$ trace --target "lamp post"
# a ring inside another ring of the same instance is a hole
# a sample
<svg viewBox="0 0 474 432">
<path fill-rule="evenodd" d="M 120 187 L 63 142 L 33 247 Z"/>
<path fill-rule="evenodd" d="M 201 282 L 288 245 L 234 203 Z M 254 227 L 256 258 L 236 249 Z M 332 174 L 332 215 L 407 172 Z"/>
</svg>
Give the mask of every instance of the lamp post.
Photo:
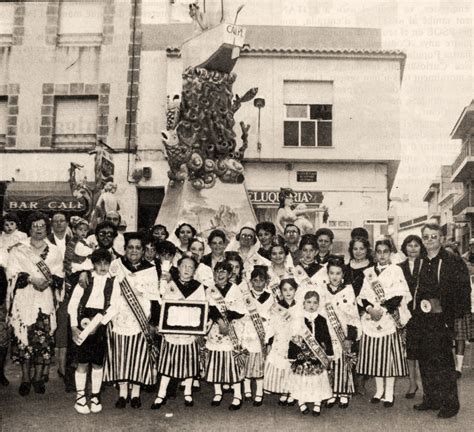
<svg viewBox="0 0 474 432">
<path fill-rule="evenodd" d="M 255 98 L 254 101 L 254 106 L 259 109 L 258 110 L 258 117 L 257 138 L 257 150 L 260 154 L 262 147 L 262 145 L 260 141 L 260 122 L 261 116 L 260 118 L 262 108 L 265 107 L 265 99 L 263 98 Z"/>
</svg>

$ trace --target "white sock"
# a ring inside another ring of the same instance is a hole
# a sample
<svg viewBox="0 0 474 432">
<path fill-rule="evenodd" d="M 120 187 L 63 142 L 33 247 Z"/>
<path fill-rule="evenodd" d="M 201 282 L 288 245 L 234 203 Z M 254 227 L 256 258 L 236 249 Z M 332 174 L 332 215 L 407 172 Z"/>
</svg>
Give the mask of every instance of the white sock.
<svg viewBox="0 0 474 432">
<path fill-rule="evenodd" d="M 464 355 L 460 355 L 456 354 L 456 371 L 461 372 L 462 372 L 463 362 Z"/>
<path fill-rule="evenodd" d="M 376 391 L 375 395 L 373 396 L 376 398 L 381 399 L 384 394 L 384 378 L 382 377 L 375 377 Z"/>
<path fill-rule="evenodd" d="M 222 388 L 221 384 L 214 384 L 214 394 L 217 395 L 222 395 Z"/>
<path fill-rule="evenodd" d="M 132 387 L 131 396 L 132 398 L 139 397 L 140 397 L 140 385 L 138 384 L 133 384 Z"/>
<path fill-rule="evenodd" d="M 76 390 L 79 394 L 79 392 L 84 392 L 86 387 L 87 373 L 85 372 L 79 372 L 76 370 L 75 374 L 75 378 Z"/>
<path fill-rule="evenodd" d="M 256 379 L 256 397 L 263 397 L 263 379 Z"/>
<path fill-rule="evenodd" d="M 122 382 L 120 383 L 119 384 L 119 396 L 124 398 L 126 399 L 128 395 L 128 382 Z"/>
<path fill-rule="evenodd" d="M 192 396 L 193 378 L 188 378 L 184 380 L 184 395 L 187 396 Z"/>
<path fill-rule="evenodd" d="M 95 369 L 97 368 L 92 368 L 91 375 L 91 386 L 92 394 L 96 394 L 100 393 L 101 385 L 102 385 L 103 373 L 103 368 Z"/>
<path fill-rule="evenodd" d="M 388 377 L 386 378 L 385 379 L 385 390 L 384 401 L 391 402 L 393 402 L 394 395 L 394 391 L 395 377 Z"/>
<path fill-rule="evenodd" d="M 244 383 L 244 393 L 251 393 L 251 380 L 247 378 L 245 378 Z"/>
<path fill-rule="evenodd" d="M 236 383 L 232 385 L 233 393 L 234 393 L 233 397 L 241 400 L 242 398 L 242 394 L 241 383 Z"/>
<path fill-rule="evenodd" d="M 159 389 L 157 396 L 157 398 L 165 399 L 168 385 L 170 381 L 170 377 L 166 376 L 161 376 L 160 384 Z"/>
</svg>

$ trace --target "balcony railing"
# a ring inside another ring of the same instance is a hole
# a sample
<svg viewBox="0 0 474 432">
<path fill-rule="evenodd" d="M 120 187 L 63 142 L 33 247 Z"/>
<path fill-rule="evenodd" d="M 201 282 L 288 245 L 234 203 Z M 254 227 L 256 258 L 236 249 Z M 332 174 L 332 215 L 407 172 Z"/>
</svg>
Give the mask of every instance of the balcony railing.
<svg viewBox="0 0 474 432">
<path fill-rule="evenodd" d="M 452 171 L 454 174 L 466 158 L 470 156 L 474 156 L 474 139 L 469 139 L 469 140 L 463 143 L 460 154 L 459 154 L 454 163 L 452 167 Z"/>
<path fill-rule="evenodd" d="M 461 197 L 453 206 L 453 215 L 457 215 L 459 214 L 464 210 L 469 207 L 474 207 L 474 189 L 469 190 L 464 193 Z"/>
</svg>

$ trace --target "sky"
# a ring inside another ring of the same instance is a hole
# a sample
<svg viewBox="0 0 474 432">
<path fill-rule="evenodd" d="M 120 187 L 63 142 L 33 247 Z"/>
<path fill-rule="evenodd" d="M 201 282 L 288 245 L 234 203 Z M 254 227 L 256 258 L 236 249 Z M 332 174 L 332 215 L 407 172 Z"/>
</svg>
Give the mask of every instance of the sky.
<svg viewBox="0 0 474 432">
<path fill-rule="evenodd" d="M 408 196 L 411 205 L 406 207 L 410 213 L 407 217 L 421 215 L 426 208 L 422 198 L 432 180 L 436 178 L 441 165 L 451 165 L 460 150 L 460 141 L 451 139 L 450 134 L 463 109 L 474 99 L 474 37 L 473 30 L 474 2 L 470 0 L 241 0 L 232 0 L 233 4 L 246 4 L 238 19 L 238 24 L 299 25 L 334 27 L 361 27 L 380 28 L 382 32 L 382 48 L 400 50 L 408 54 L 401 89 L 401 161 L 391 197 Z M 161 12 L 156 0 L 144 0 L 144 13 L 147 7 L 157 13 L 148 15 L 152 22 Z M 174 0 L 178 3 L 189 3 L 184 0 Z M 159 0 L 161 6 L 166 2 Z"/>
</svg>

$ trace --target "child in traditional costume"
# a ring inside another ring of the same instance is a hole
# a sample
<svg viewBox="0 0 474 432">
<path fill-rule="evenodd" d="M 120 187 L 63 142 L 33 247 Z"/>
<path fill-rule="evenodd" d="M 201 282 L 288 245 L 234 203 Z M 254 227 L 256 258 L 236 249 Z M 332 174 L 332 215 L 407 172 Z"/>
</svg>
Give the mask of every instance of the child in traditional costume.
<svg viewBox="0 0 474 432">
<path fill-rule="evenodd" d="M 279 405 L 294 405 L 295 401 L 289 392 L 290 363 L 288 359 L 288 346 L 291 335 L 289 323 L 295 310 L 295 303 L 294 299 L 298 286 L 294 279 L 288 278 L 281 281 L 279 285 L 279 290 L 281 293 L 282 299 L 272 305 L 267 336 L 269 351 L 265 362 L 264 381 L 263 385 L 264 391 L 279 394 Z"/>
<path fill-rule="evenodd" d="M 291 396 L 298 400 L 300 410 L 302 414 L 309 414 L 308 403 L 313 403 L 313 416 L 320 416 L 321 402 L 332 397 L 333 393 L 328 374 L 331 362 L 330 358 L 333 354 L 332 343 L 326 319 L 318 314 L 319 296 L 316 291 L 309 291 L 305 294 L 303 306 L 304 310 L 303 317 L 297 316 L 293 319 L 292 336 L 289 343 L 288 356 L 291 362 L 290 389 Z"/>
<path fill-rule="evenodd" d="M 256 265 L 251 273 L 250 284 L 246 283 L 241 283 L 241 291 L 243 296 L 243 300 L 247 310 L 246 316 L 243 320 L 244 326 L 242 343 L 244 348 L 249 351 L 249 358 L 246 370 L 244 384 L 245 400 L 252 401 L 251 381 L 255 379 L 256 387 L 255 397 L 253 400 L 253 406 L 261 406 L 263 402 L 263 383 L 266 348 L 266 335 L 270 314 L 270 310 L 275 300 L 273 296 L 268 290 L 269 279 L 267 266 Z"/>
<path fill-rule="evenodd" d="M 245 314 L 246 310 L 242 300 L 241 292 L 239 287 L 229 282 L 232 269 L 229 263 L 225 261 L 216 263 L 214 270 L 214 282 L 206 291 L 210 307 L 209 317 L 212 319 L 213 323 L 207 337 L 206 346 L 208 353 L 204 377 L 207 382 L 214 383 L 214 396 L 211 406 L 219 406 L 223 396 L 223 384 L 231 385 L 235 396 L 229 409 L 233 411 L 240 409 L 242 400 L 241 385 L 244 377 L 246 362 L 249 354 L 242 349 L 241 340 L 242 326 L 240 320 Z"/>
<path fill-rule="evenodd" d="M 344 284 L 343 276 L 344 272 L 344 262 L 342 258 L 332 256 L 327 260 L 327 267 L 329 283 L 326 285 L 324 299 L 325 303 L 324 307 L 333 344 L 334 356 L 332 365 L 333 377 L 333 390 L 334 396 L 325 403 L 329 409 L 336 403 L 336 398 L 339 398 L 339 408 L 347 408 L 349 404 L 349 399 L 355 390 L 354 386 L 353 371 L 357 361 L 356 342 L 361 332 L 361 324 L 355 295 L 352 286 Z"/>
<path fill-rule="evenodd" d="M 93 252 L 91 259 L 94 266 L 94 271 L 88 274 L 88 283 L 84 289 L 78 283 L 74 289 L 68 307 L 73 340 L 76 346 L 75 350 L 78 364 L 75 374 L 75 382 L 77 395 L 74 407 L 78 413 L 85 414 L 101 412 L 100 390 L 102 384 L 104 359 L 107 346 L 106 327 L 99 322 L 95 323 L 96 319 L 102 317 L 110 304 L 113 288 L 113 279 L 108 273 L 112 257 L 110 253 L 102 248 Z M 91 365 L 91 390 L 90 407 L 88 406 L 85 391 L 89 365 Z M 82 333 L 89 324 L 97 329 L 83 339 Z"/>
<path fill-rule="evenodd" d="M 200 368 L 199 348 L 196 335 L 178 334 L 163 334 L 160 356 L 158 364 L 158 373 L 162 375 L 157 396 L 150 409 L 159 409 L 165 403 L 168 385 L 172 378 L 184 380 L 184 397 L 186 406 L 193 406 L 192 386 L 194 378 L 199 376 Z M 193 257 L 183 256 L 178 260 L 177 265 L 178 274 L 168 282 L 162 279 L 162 300 L 177 300 L 206 301 L 205 287 L 193 278 L 198 264 Z"/>
<path fill-rule="evenodd" d="M 365 270 L 365 276 L 363 286 L 358 298 L 358 303 L 365 309 L 361 318 L 362 324 L 362 333 L 357 373 L 375 377 L 376 393 L 370 402 L 375 403 L 383 401 L 385 407 L 392 407 L 394 403 L 394 391 L 395 377 L 407 376 L 408 372 L 405 347 L 402 341 L 402 331 L 411 316 L 407 306 L 412 297 L 402 271 L 400 267 L 389 262 L 392 251 L 392 243 L 388 240 L 381 240 L 376 242 L 375 249 L 377 264 Z"/>
</svg>

